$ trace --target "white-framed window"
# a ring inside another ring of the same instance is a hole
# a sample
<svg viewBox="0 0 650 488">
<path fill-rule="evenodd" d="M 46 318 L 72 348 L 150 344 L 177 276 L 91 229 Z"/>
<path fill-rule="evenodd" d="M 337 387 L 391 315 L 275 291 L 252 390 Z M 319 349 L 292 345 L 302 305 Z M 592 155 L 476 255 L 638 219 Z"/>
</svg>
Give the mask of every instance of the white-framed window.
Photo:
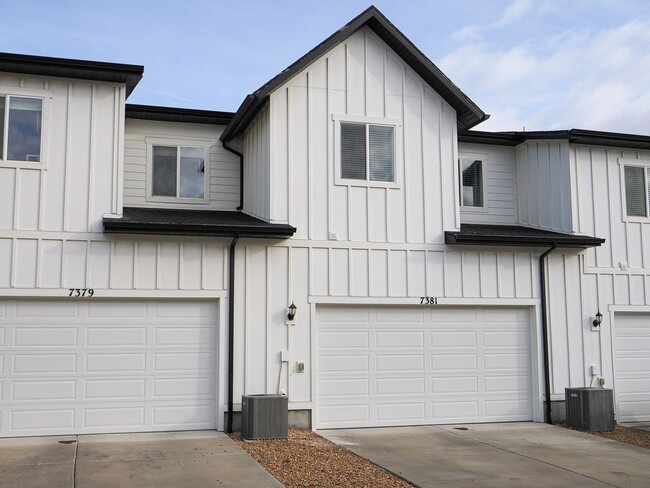
<svg viewBox="0 0 650 488">
<path fill-rule="evenodd" d="M 352 186 L 373 186 L 393 188 L 397 187 L 399 182 L 398 170 L 401 152 L 399 146 L 401 125 L 398 120 L 382 118 L 341 115 L 334 115 L 336 148 L 336 184 Z"/>
<path fill-rule="evenodd" d="M 628 220 L 648 220 L 650 217 L 650 161 L 631 159 L 618 159 L 621 166 L 623 187 L 623 205 L 624 217 Z"/>
<path fill-rule="evenodd" d="M 479 154 L 461 154 L 458 164 L 459 172 L 459 196 L 461 208 L 477 210 L 486 208 L 485 175 L 486 156 Z"/>
<path fill-rule="evenodd" d="M 202 204 L 208 202 L 209 168 L 209 144 L 193 141 L 178 141 L 163 139 L 155 139 L 147 138 L 148 158 L 147 199 L 151 201 L 177 203 L 193 203 Z"/>
<path fill-rule="evenodd" d="M 45 135 L 44 124 L 46 109 L 47 94 L 33 90 L 28 90 L 17 88 L 5 89 L 0 86 L 0 163 L 4 165 L 31 167 L 41 167 L 45 160 Z"/>
</svg>

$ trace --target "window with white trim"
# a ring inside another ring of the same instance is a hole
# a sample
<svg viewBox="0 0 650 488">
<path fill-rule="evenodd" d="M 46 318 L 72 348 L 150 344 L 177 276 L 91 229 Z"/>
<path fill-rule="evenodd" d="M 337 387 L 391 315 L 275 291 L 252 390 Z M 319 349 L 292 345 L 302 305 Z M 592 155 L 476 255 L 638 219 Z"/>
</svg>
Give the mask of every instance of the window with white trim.
<svg viewBox="0 0 650 488">
<path fill-rule="evenodd" d="M 626 216 L 631 217 L 646 218 L 650 216 L 650 167 L 639 165 L 624 165 L 625 202 Z"/>
<path fill-rule="evenodd" d="M 484 167 L 483 160 L 475 158 L 461 158 L 459 161 L 460 187 L 460 202 L 462 207 L 469 207 L 482 208 L 485 206 L 484 191 Z"/>
<path fill-rule="evenodd" d="M 357 180 L 369 182 L 395 183 L 395 126 L 388 125 L 340 121 L 340 178 L 344 180 Z"/>
<path fill-rule="evenodd" d="M 155 143 L 150 145 L 150 172 L 151 170 L 149 195 L 153 200 L 169 201 L 182 200 L 190 202 L 195 201 L 200 203 L 206 200 L 207 172 L 207 147 L 183 145 L 176 145 L 164 143 Z"/>
<path fill-rule="evenodd" d="M 43 98 L 18 95 L 0 94 L 0 160 L 8 162 L 41 162 L 43 115 Z"/>
</svg>

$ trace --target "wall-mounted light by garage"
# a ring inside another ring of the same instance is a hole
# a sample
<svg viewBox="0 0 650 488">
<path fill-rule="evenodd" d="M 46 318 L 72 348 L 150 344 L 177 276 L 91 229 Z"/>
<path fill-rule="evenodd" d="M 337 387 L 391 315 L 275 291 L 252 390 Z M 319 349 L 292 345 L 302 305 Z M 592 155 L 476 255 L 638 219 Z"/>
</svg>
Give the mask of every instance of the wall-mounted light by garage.
<svg viewBox="0 0 650 488">
<path fill-rule="evenodd" d="M 295 305 L 293 301 L 292 301 L 291 305 L 288 307 L 287 312 L 288 310 L 287 316 L 287 320 L 288 322 L 292 322 L 294 321 L 297 310 L 297 306 Z"/>
<path fill-rule="evenodd" d="M 603 315 L 598 311 L 592 323 L 592 326 L 595 328 L 599 328 L 601 325 L 603 319 Z"/>
</svg>

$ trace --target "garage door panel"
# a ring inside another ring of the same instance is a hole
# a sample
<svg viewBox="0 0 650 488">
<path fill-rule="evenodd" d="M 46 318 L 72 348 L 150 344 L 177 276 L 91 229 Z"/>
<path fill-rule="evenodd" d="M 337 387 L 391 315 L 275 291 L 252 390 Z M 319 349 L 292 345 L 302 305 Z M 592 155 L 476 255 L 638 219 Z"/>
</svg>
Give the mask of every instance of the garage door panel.
<svg viewBox="0 0 650 488">
<path fill-rule="evenodd" d="M 338 330 L 336 331 L 320 332 L 318 336 L 319 338 L 319 346 L 322 351 L 331 348 L 338 350 L 345 348 L 367 348 L 369 345 L 369 333 L 364 331 L 356 332 Z"/>
<path fill-rule="evenodd" d="M 77 354 L 12 354 L 12 373 L 16 375 L 34 375 L 75 374 L 77 371 Z"/>
<path fill-rule="evenodd" d="M 326 306 L 318 309 L 318 339 L 326 335 L 325 345 L 318 341 L 317 423 L 319 428 L 408 425 L 499 420 L 529 420 L 532 416 L 532 392 L 528 311 L 515 310 L 512 317 L 507 309 L 493 316 L 494 322 L 488 325 L 483 319 L 486 308 L 452 308 L 358 307 L 361 312 L 351 313 L 350 307 Z M 349 346 L 348 338 L 361 333 L 368 341 L 358 342 L 353 354 L 344 353 Z M 320 318 L 323 313 L 329 322 L 322 325 Z M 351 358 L 357 358 L 359 367 L 355 369 Z M 356 322 L 345 322 L 352 315 Z M 368 317 L 365 322 L 359 321 L 359 317 Z"/>
<path fill-rule="evenodd" d="M 141 347 L 146 346 L 147 333 L 145 327 L 118 327 L 120 326 L 108 327 L 87 327 L 85 334 L 85 345 L 94 348 L 107 347 L 111 348 L 116 347 Z"/>
<path fill-rule="evenodd" d="M 376 419 L 378 423 L 397 421 L 401 423 L 405 422 L 422 423 L 426 418 L 426 406 L 424 402 L 419 403 L 392 403 L 378 404 L 376 408 Z"/>
<path fill-rule="evenodd" d="M 324 373 L 348 372 L 353 373 L 369 371 L 369 358 L 365 355 L 340 355 L 336 356 L 332 355 L 328 355 L 319 357 L 319 370 Z"/>
<path fill-rule="evenodd" d="M 50 300 L 20 300 L 0 302 L 7 312 L 0 322 L 12 344 L 0 343 L 0 436 L 151 431 L 214 428 L 216 423 L 217 308 L 214 302 L 177 300 L 158 301 L 89 299 L 59 302 Z"/>
<path fill-rule="evenodd" d="M 52 327 L 48 328 L 38 327 L 14 327 L 13 348 L 52 348 L 77 347 L 77 328 L 63 327 Z"/>
<path fill-rule="evenodd" d="M 76 397 L 76 381 L 72 380 L 66 381 L 16 381 L 12 382 L 11 401 L 16 402 L 37 402 L 64 401 L 74 401 Z"/>
<path fill-rule="evenodd" d="M 431 344 L 432 348 L 475 348 L 478 343 L 478 335 L 476 332 L 468 331 L 436 331 L 430 333 L 431 339 Z"/>
<path fill-rule="evenodd" d="M 402 372 L 425 371 L 425 360 L 424 355 L 411 355 L 406 354 L 402 355 L 376 355 L 376 371 L 383 372 Z"/>
<path fill-rule="evenodd" d="M 615 317 L 614 339 L 615 357 L 615 389 L 617 418 L 619 422 L 635 422 L 650 421 L 650 313 L 617 313 Z"/>
<path fill-rule="evenodd" d="M 22 433 L 26 432 L 35 435 L 42 433 L 49 433 L 68 432 L 74 429 L 75 425 L 75 408 L 49 408 L 47 409 L 17 409 L 10 412 L 10 432 L 15 433 Z"/>
<path fill-rule="evenodd" d="M 83 399 L 88 401 L 113 400 L 120 400 L 143 399 L 146 397 L 146 381 L 144 378 L 138 379 L 129 379 L 123 378 L 121 379 L 111 379 L 107 380 L 99 379 L 87 379 L 83 381 L 84 388 Z"/>
<path fill-rule="evenodd" d="M 378 330 L 375 335 L 376 347 L 380 349 L 419 348 L 424 347 L 424 332 L 400 331 L 386 331 Z"/>
</svg>

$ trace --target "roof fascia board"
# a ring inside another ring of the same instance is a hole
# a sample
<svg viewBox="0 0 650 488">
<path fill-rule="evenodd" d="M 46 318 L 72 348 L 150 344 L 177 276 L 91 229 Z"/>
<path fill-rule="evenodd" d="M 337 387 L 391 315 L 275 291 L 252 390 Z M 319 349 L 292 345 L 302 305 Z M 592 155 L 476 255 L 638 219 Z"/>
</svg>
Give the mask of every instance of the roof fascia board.
<svg viewBox="0 0 650 488">
<path fill-rule="evenodd" d="M 131 119 L 150 120 L 157 121 L 219 125 L 226 125 L 234 118 L 234 113 L 230 112 L 225 112 L 178 108 L 154 106 L 130 104 L 126 104 L 126 118 Z"/>
<path fill-rule="evenodd" d="M 139 65 L 122 64 L 61 58 L 5 53 L 0 53 L 0 71 L 41 76 L 81 79 L 125 84 L 127 89 L 127 97 L 131 93 L 142 77 L 144 72 L 144 67 Z"/>
</svg>

